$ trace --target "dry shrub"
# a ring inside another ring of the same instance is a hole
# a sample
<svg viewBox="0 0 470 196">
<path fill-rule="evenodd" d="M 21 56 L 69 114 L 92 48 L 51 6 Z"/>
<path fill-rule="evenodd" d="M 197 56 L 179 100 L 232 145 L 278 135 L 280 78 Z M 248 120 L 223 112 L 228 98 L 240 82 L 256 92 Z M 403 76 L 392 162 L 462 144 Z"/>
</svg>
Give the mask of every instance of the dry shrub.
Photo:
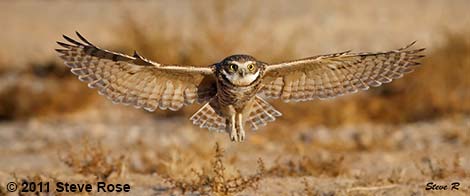
<svg viewBox="0 0 470 196">
<path fill-rule="evenodd" d="M 389 176 L 386 177 L 386 182 L 388 182 L 394 184 L 404 183 L 405 179 L 406 170 L 402 168 L 393 168 Z"/>
<path fill-rule="evenodd" d="M 87 138 L 83 138 L 81 144 L 81 148 L 77 149 L 70 145 L 69 150 L 66 155 L 60 156 L 61 161 L 71 168 L 75 173 L 83 175 L 88 177 L 90 176 L 97 180 L 104 181 L 108 180 L 114 177 L 121 177 L 126 173 L 127 160 L 124 155 L 116 156 L 112 156 L 110 150 L 106 149 L 102 146 L 100 142 L 90 142 Z"/>
<path fill-rule="evenodd" d="M 305 195 L 310 196 L 315 196 L 319 195 L 315 189 L 315 188 L 310 185 L 306 179 L 307 178 L 303 178 L 303 181 L 302 182 L 304 186 L 304 189 Z"/>
<path fill-rule="evenodd" d="M 82 84 L 74 77 L 70 74 L 65 66 L 50 62 L 48 63 L 32 65 L 29 69 L 21 70 L 11 70 L 0 72 L 0 76 L 2 84 L 0 90 L 0 120 L 4 120 L 25 119 L 31 117 L 43 116 L 73 112 L 86 107 L 93 99 L 92 95 L 97 93 L 88 90 L 86 85 Z"/>
<path fill-rule="evenodd" d="M 340 155 L 336 156 L 326 156 L 310 157 L 304 156 L 299 159 L 290 159 L 282 161 L 280 158 L 277 158 L 274 165 L 266 171 L 266 174 L 269 175 L 281 177 L 292 176 L 298 177 L 299 176 L 319 176 L 323 175 L 327 176 L 334 177 L 338 176 L 345 172 L 346 167 L 344 165 L 344 156 Z"/>
<path fill-rule="evenodd" d="M 431 177 L 432 180 L 444 179 L 448 177 L 454 177 L 452 178 L 459 177 L 464 178 L 470 175 L 469 171 L 466 171 L 462 164 L 462 158 L 460 154 L 455 154 L 451 160 L 451 162 L 447 159 L 440 158 L 423 157 L 420 162 L 415 162 L 416 167 L 419 169 L 422 175 Z"/>
<path fill-rule="evenodd" d="M 256 174 L 248 176 L 243 176 L 239 170 L 237 176 L 228 176 L 225 171 L 226 169 L 223 161 L 224 155 L 223 149 L 216 143 L 214 159 L 211 163 L 211 170 L 207 171 L 203 169 L 200 173 L 193 169 L 192 172 L 195 178 L 191 180 L 184 179 L 184 180 L 175 179 L 171 177 L 166 177 L 167 182 L 171 184 L 173 190 L 179 191 L 184 194 L 187 192 L 194 193 L 198 193 L 202 195 L 207 195 L 211 194 L 220 195 L 232 195 L 248 188 L 256 189 L 265 172 L 265 167 L 263 162 L 260 158 L 258 161 L 258 171 Z"/>
<path fill-rule="evenodd" d="M 156 148 L 154 144 L 145 143 L 144 141 L 140 140 L 129 149 L 133 152 L 130 156 L 130 162 L 129 169 L 133 172 L 143 174 L 152 174 L 156 173 L 160 175 L 176 177 L 182 177 L 191 173 L 190 168 L 208 167 L 210 165 L 204 161 L 210 159 L 213 155 L 213 149 L 208 145 L 201 145 L 201 143 L 173 143 Z M 234 159 L 230 156 L 229 160 Z"/>
<path fill-rule="evenodd" d="M 345 190 L 340 188 L 336 188 L 333 190 L 327 190 L 329 189 L 324 190 L 320 190 L 315 188 L 308 182 L 306 178 L 303 178 L 302 183 L 304 185 L 303 194 L 301 195 L 312 196 L 326 196 L 345 195 L 353 195 Z M 359 194 L 357 195 L 361 195 L 363 194 Z"/>
</svg>

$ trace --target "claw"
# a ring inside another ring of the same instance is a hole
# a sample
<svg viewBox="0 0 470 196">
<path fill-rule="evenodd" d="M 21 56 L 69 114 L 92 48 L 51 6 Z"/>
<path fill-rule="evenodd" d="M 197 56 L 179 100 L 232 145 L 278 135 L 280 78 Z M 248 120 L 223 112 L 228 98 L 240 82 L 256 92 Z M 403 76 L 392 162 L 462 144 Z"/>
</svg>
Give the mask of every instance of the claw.
<svg viewBox="0 0 470 196">
<path fill-rule="evenodd" d="M 231 130 L 230 137 L 231 141 L 233 142 L 237 142 L 237 136 L 236 132 L 232 131 Z"/>
<path fill-rule="evenodd" d="M 232 123 L 228 126 L 230 126 L 230 137 L 232 142 L 238 142 L 237 130 L 235 126 L 235 123 Z"/>
<path fill-rule="evenodd" d="M 243 142 L 245 139 L 246 138 L 244 129 L 243 125 L 243 121 L 242 114 L 232 115 L 231 121 L 229 121 L 228 125 L 229 129 L 228 129 L 230 136 L 231 141 L 234 142 Z"/>
<path fill-rule="evenodd" d="M 239 135 L 239 142 L 241 142 L 245 140 L 245 131 L 242 129 L 241 128 L 238 137 Z"/>
</svg>

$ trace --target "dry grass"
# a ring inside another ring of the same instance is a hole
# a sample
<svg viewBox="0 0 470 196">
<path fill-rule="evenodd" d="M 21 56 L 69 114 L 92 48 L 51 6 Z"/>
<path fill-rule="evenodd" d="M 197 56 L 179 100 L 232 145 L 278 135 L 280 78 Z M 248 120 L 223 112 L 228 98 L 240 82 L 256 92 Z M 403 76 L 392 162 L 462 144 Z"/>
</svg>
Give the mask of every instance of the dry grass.
<svg viewBox="0 0 470 196">
<path fill-rule="evenodd" d="M 76 173 L 89 177 L 91 177 L 98 181 L 106 181 L 112 178 L 123 177 L 121 176 L 125 175 L 127 164 L 127 160 L 124 155 L 116 156 L 116 157 L 112 155 L 110 150 L 106 149 L 100 142 L 90 142 L 87 138 L 82 139 L 81 148 L 79 149 L 75 146 L 69 146 L 70 151 L 69 151 L 64 155 L 60 156 L 61 160 Z"/>
<path fill-rule="evenodd" d="M 462 165 L 462 159 L 460 154 L 456 154 L 450 161 L 447 159 L 439 159 L 428 157 L 423 157 L 420 162 L 417 163 L 415 162 L 416 167 L 418 168 L 423 176 L 430 176 L 432 180 L 445 179 L 449 177 L 456 178 L 456 177 L 460 178 L 464 178 L 470 175 L 470 174 Z"/>
<path fill-rule="evenodd" d="M 405 173 L 405 170 L 401 168 L 394 168 L 391 173 L 386 179 L 387 182 L 393 184 L 398 184 L 403 182 Z"/>
<path fill-rule="evenodd" d="M 302 182 L 304 186 L 304 189 L 305 195 L 310 196 L 317 196 L 319 195 L 315 189 L 314 190 L 314 186 L 313 188 L 308 181 L 304 178 Z"/>
<path fill-rule="evenodd" d="M 340 155 L 336 156 L 330 155 L 332 156 L 315 156 L 309 157 L 305 156 L 298 159 L 293 159 L 281 161 L 279 157 L 275 162 L 275 164 L 267 170 L 266 174 L 279 177 L 284 177 L 293 176 L 297 177 L 306 176 L 323 176 L 336 177 L 340 175 L 345 172 L 345 167 L 343 164 L 344 156 Z"/>
<path fill-rule="evenodd" d="M 140 141 L 131 149 L 135 152 L 129 167 L 129 169 L 133 172 L 144 174 L 152 174 L 156 173 L 160 175 L 176 177 L 181 177 L 192 174 L 192 171 L 188 168 L 195 167 L 205 167 L 210 165 L 205 163 L 205 160 L 209 159 L 213 156 L 212 149 L 209 145 L 200 145 L 196 143 L 192 143 L 187 145 L 183 145 L 173 144 L 168 146 L 156 148 L 148 145 Z"/>
<path fill-rule="evenodd" d="M 175 179 L 170 177 L 166 177 L 167 181 L 172 185 L 172 189 L 179 191 L 184 194 L 188 192 L 204 195 L 232 195 L 240 192 L 248 188 L 256 189 L 265 172 L 265 167 L 263 162 L 260 158 L 258 161 L 258 171 L 256 174 L 248 176 L 243 176 L 240 171 L 239 171 L 237 176 L 230 176 L 226 174 L 226 169 L 223 161 L 224 155 L 223 149 L 216 142 L 214 159 L 211 163 L 211 171 L 209 172 L 203 169 L 199 172 L 193 169 L 192 172 L 196 178 L 188 182 L 188 178 L 181 180 Z"/>
</svg>

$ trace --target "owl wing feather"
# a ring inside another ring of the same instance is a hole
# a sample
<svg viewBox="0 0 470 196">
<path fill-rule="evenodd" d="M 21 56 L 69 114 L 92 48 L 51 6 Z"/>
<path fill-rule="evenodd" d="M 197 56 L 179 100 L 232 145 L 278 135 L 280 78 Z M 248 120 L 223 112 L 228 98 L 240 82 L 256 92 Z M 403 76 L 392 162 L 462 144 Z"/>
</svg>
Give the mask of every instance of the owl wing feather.
<svg viewBox="0 0 470 196">
<path fill-rule="evenodd" d="M 316 98 L 323 99 L 350 93 L 354 93 L 360 90 L 366 90 L 371 86 L 375 87 L 401 77 L 406 73 L 413 71 L 415 67 L 420 63 L 415 61 L 423 57 L 420 53 L 425 48 L 415 49 L 410 49 L 414 42 L 405 47 L 395 50 L 385 52 L 369 53 L 350 53 L 350 51 L 326 55 L 317 56 L 291 61 L 268 65 L 263 80 L 265 85 L 261 91 L 268 98 L 280 99 L 286 102 L 295 101 L 308 101 Z"/>
<path fill-rule="evenodd" d="M 207 67 L 197 67 L 170 65 L 165 65 L 150 61 L 141 56 L 136 52 L 131 56 L 126 55 L 102 49 L 92 44 L 77 32 L 77 35 L 83 43 L 79 42 L 64 35 L 64 39 L 70 43 L 56 42 L 64 48 L 56 49 L 67 66 L 71 68 L 71 72 L 78 76 L 81 81 L 87 82 L 90 88 L 97 88 L 100 94 L 104 95 L 115 103 L 121 103 L 152 111 L 158 108 L 163 109 L 178 110 L 184 105 L 191 104 L 195 102 L 201 103 L 210 100 L 216 93 L 215 79 L 211 68 Z"/>
</svg>

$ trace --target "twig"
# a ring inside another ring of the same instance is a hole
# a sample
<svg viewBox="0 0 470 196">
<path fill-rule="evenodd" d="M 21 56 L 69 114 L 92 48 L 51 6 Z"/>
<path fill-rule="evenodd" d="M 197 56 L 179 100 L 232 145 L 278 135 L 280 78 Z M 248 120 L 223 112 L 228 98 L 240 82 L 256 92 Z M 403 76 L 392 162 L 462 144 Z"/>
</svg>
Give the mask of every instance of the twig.
<svg viewBox="0 0 470 196">
<path fill-rule="evenodd" d="M 395 184 L 391 184 L 391 185 L 380 186 L 366 187 L 354 187 L 347 190 L 348 192 L 353 191 L 373 191 L 377 190 L 386 189 L 395 188 L 399 186 L 400 185 Z"/>
</svg>

